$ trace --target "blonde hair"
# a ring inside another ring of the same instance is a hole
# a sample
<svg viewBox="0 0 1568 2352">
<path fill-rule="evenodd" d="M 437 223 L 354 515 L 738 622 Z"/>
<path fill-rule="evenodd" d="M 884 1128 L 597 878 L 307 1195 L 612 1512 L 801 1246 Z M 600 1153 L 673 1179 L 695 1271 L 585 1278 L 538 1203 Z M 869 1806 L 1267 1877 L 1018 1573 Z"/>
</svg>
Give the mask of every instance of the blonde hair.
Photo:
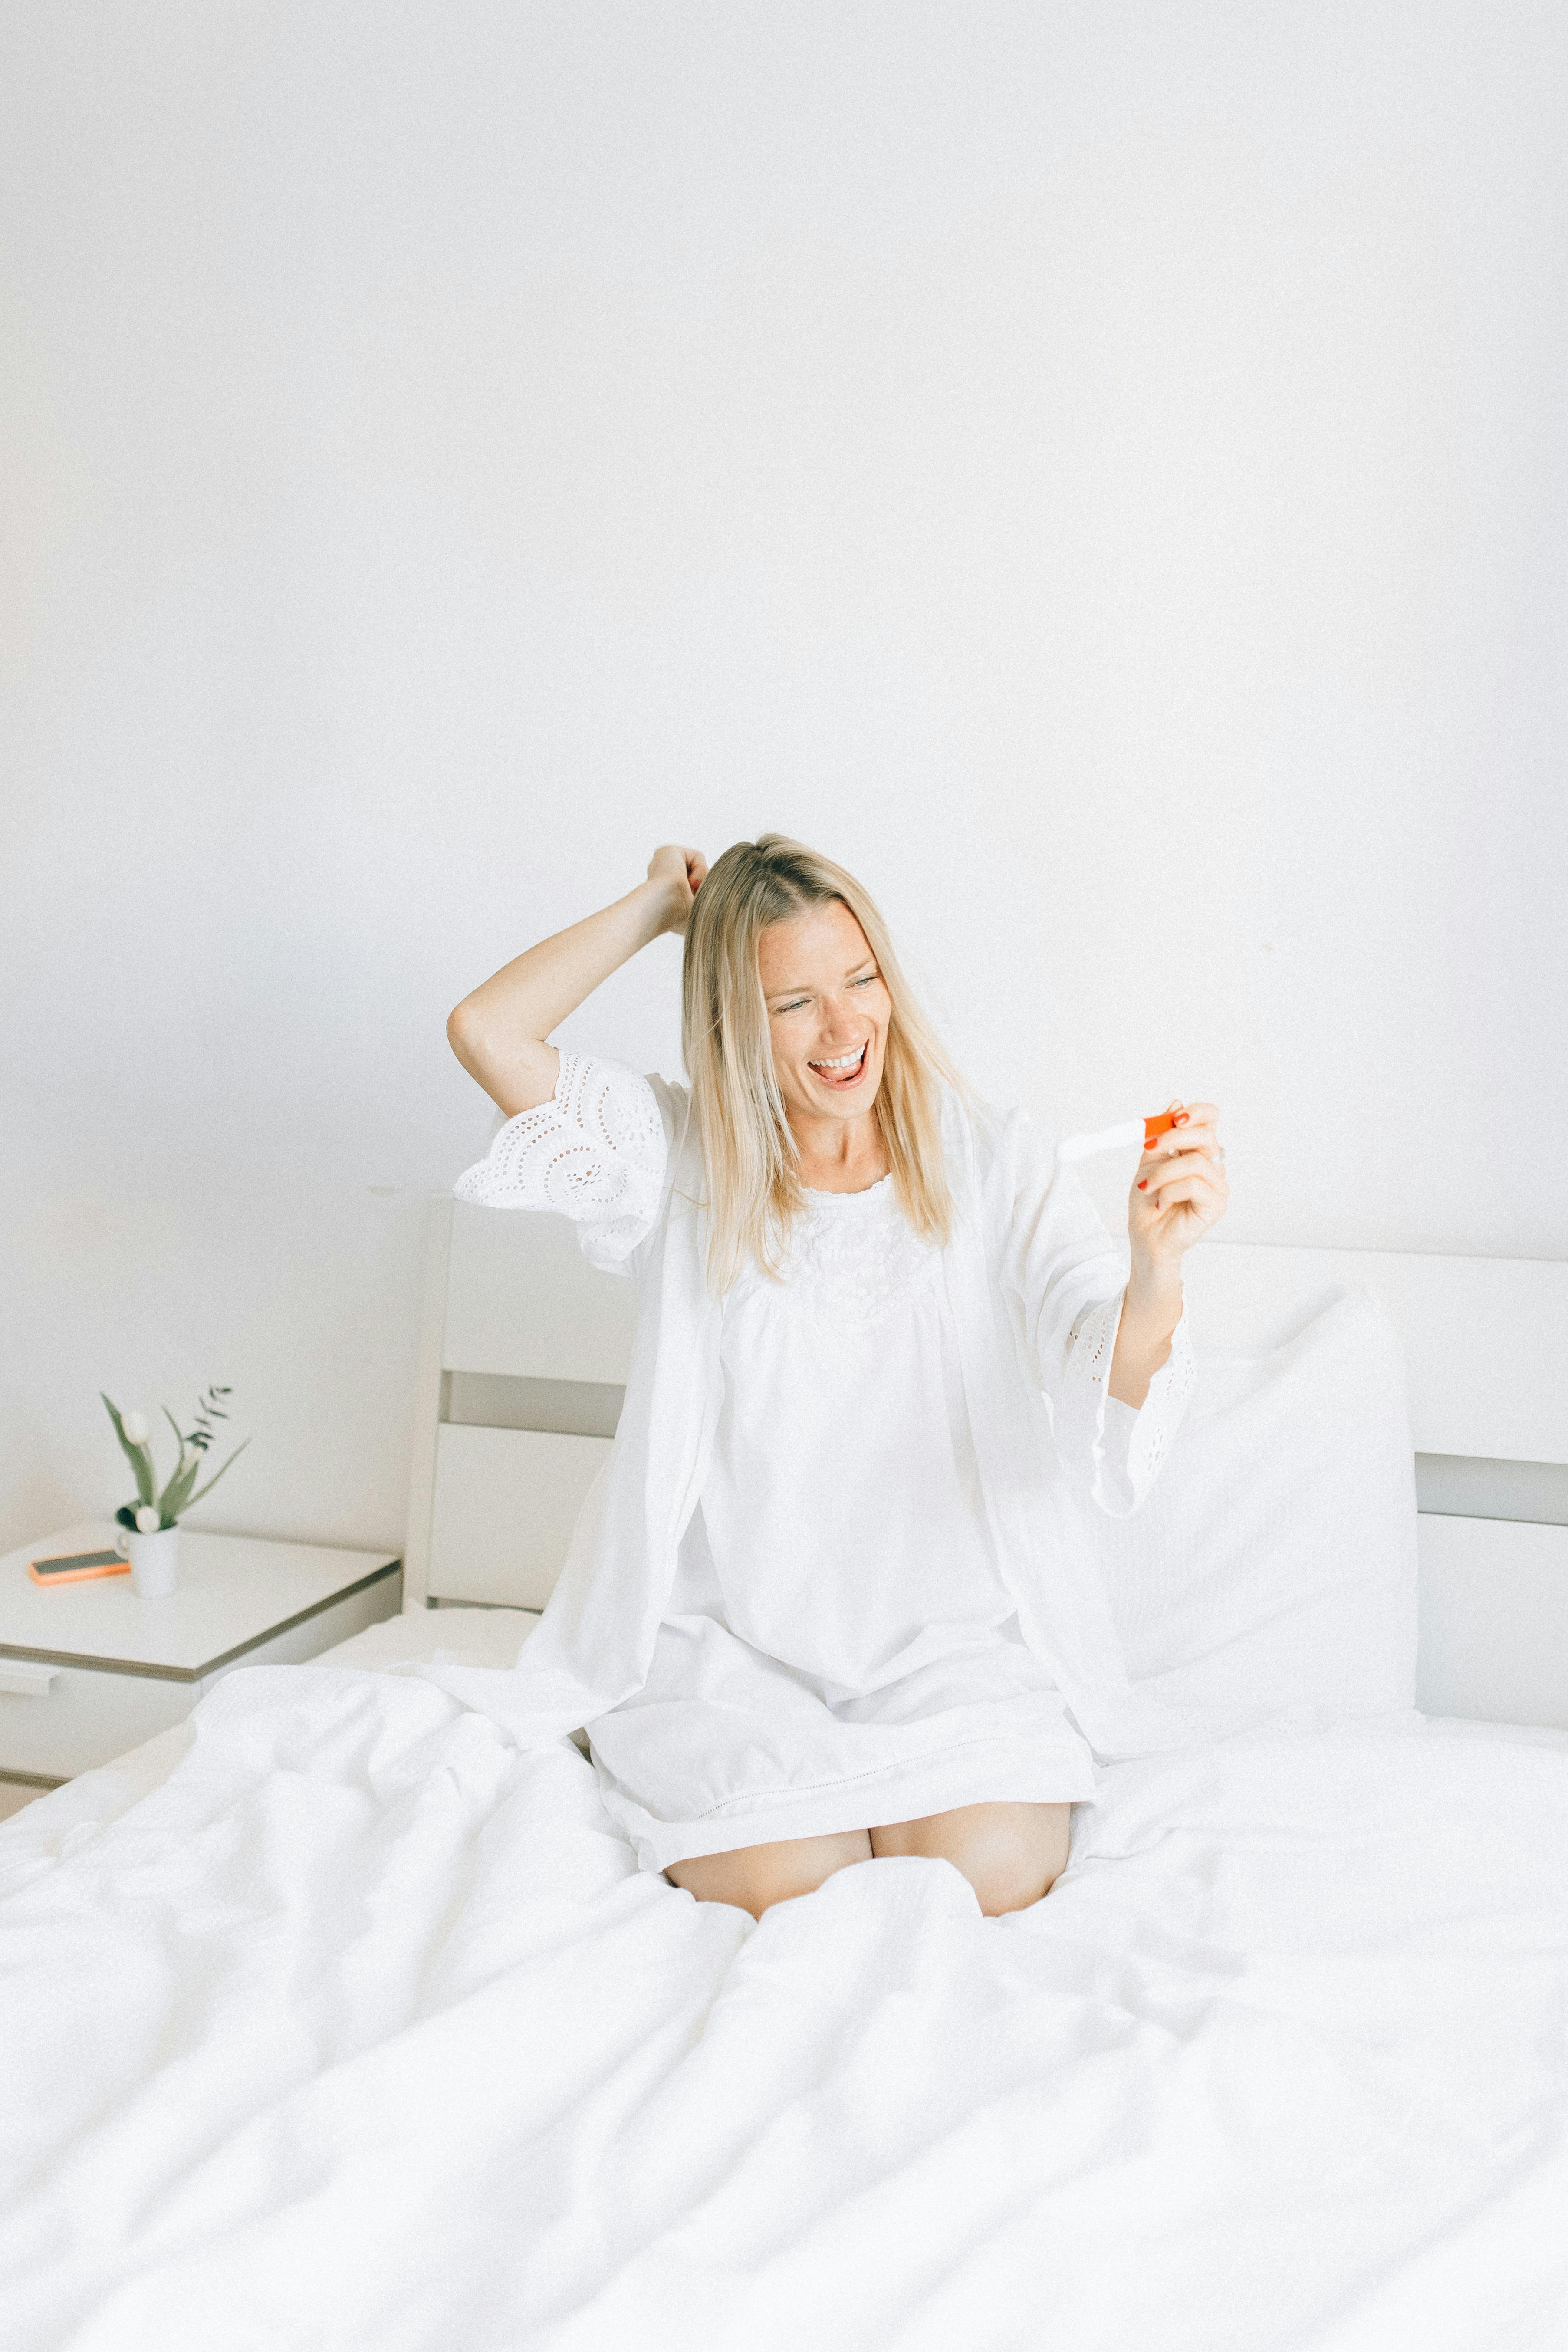
<svg viewBox="0 0 1568 2352">
<path fill-rule="evenodd" d="M 907 987 L 880 913 L 864 887 L 846 870 L 796 841 L 771 834 L 732 845 L 717 859 L 698 893 L 687 929 L 682 984 L 682 1045 L 705 1171 L 709 1221 L 708 1281 L 712 1293 L 722 1297 L 749 1259 L 777 1279 L 790 1226 L 805 1205 L 797 1153 L 775 1070 L 757 951 L 762 931 L 816 906 L 839 900 L 860 924 L 890 998 L 882 1076 L 874 1108 L 899 1203 L 917 1232 L 942 1244 L 951 1234 L 953 1207 L 942 1149 L 940 1080 L 968 1097 L 968 1088 Z"/>
</svg>

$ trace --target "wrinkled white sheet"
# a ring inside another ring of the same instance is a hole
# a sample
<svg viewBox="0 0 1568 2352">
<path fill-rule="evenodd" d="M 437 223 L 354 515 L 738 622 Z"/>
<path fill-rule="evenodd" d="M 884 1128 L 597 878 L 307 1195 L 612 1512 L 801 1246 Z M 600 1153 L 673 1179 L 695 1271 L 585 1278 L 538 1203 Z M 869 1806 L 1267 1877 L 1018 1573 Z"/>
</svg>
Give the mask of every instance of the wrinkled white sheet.
<svg viewBox="0 0 1568 2352">
<path fill-rule="evenodd" d="M 1530 2352 L 1568 2341 L 1567 1738 L 1453 1725 L 1266 1736 L 1114 1767 L 1079 1824 L 1071 1866 L 1044 1904 L 991 1922 L 948 1864 L 904 1858 L 858 1864 L 756 1924 L 637 1870 L 574 1748 L 523 1757 L 428 1683 L 343 1667 L 237 1671 L 199 1708 L 194 1741 L 163 1787 L 98 1773 L 19 1816 L 1 1835 L 0 2307 L 7 2352 L 359 2352 L 672 2347 L 917 2352 L 1058 2345 L 1078 2352 Z"/>
</svg>

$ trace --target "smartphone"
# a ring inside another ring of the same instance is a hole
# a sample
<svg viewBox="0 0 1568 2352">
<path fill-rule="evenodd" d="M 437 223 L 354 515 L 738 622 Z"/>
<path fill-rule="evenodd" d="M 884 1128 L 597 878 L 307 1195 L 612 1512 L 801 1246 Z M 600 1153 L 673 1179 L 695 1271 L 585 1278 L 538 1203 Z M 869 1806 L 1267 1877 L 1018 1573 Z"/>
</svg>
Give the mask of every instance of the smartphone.
<svg viewBox="0 0 1568 2352">
<path fill-rule="evenodd" d="M 34 1581 L 42 1585 L 61 1584 L 129 1572 L 131 1563 L 126 1557 L 115 1550 L 108 1549 L 52 1558 L 32 1561 L 28 1566 L 28 1574 Z"/>
</svg>

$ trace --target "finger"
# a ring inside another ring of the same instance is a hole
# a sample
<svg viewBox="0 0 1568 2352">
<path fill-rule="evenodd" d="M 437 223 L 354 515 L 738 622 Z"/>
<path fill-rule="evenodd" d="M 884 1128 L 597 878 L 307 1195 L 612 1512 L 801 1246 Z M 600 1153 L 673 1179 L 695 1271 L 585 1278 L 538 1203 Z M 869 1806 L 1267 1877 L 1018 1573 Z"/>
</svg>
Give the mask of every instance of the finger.
<svg viewBox="0 0 1568 2352">
<path fill-rule="evenodd" d="M 1166 1113 L 1161 1116 L 1173 1119 L 1173 1126 L 1161 1130 L 1162 1134 L 1185 1135 L 1196 1128 L 1213 1128 L 1218 1116 L 1212 1105 L 1168 1106 Z"/>
<path fill-rule="evenodd" d="M 1145 1191 L 1157 1182 L 1163 1183 L 1169 1178 L 1202 1166 L 1216 1171 L 1220 1165 L 1217 1148 L 1194 1147 L 1184 1148 L 1173 1153 L 1156 1149 L 1140 1160 L 1136 1189 Z"/>
<path fill-rule="evenodd" d="M 1203 1154 L 1184 1155 L 1183 1160 L 1168 1166 L 1152 1168 L 1136 1181 L 1131 1196 L 1134 1201 L 1168 1193 L 1172 1185 L 1194 1177 L 1224 1187 L 1226 1181 L 1223 1167 L 1218 1161 Z"/>
<path fill-rule="evenodd" d="M 1141 1172 L 1147 1172 L 1151 1167 L 1163 1167 L 1191 1152 L 1197 1152 L 1216 1158 L 1219 1150 L 1217 1133 L 1211 1129 L 1198 1129 L 1194 1135 L 1185 1130 L 1159 1138 L 1141 1154 L 1139 1165 Z"/>
<path fill-rule="evenodd" d="M 1167 1108 L 1175 1113 L 1175 1125 L 1165 1132 L 1180 1136 L 1188 1135 L 1197 1129 L 1213 1130 L 1217 1127 L 1217 1107 L 1207 1103 L 1194 1103 L 1184 1106 L 1174 1105 Z"/>
<path fill-rule="evenodd" d="M 1166 1202 L 1158 1209 L 1152 1211 L 1144 1221 L 1142 1230 L 1145 1234 L 1167 1234 L 1194 1225 L 1201 1231 L 1218 1223 L 1225 1213 L 1226 1203 L 1218 1201 L 1202 1200 Z"/>
<path fill-rule="evenodd" d="M 1152 1188 L 1144 1198 L 1149 1207 L 1157 1214 L 1175 1204 L 1185 1202 L 1201 1208 L 1221 1208 L 1228 1199 L 1228 1189 L 1218 1172 L 1205 1169 L 1183 1177 L 1175 1177 Z"/>
<path fill-rule="evenodd" d="M 1189 1151 L 1197 1150 L 1217 1156 L 1219 1146 L 1217 1130 L 1210 1126 L 1170 1131 L 1157 1138 L 1141 1155 L 1138 1172 L 1146 1173 L 1151 1166 L 1163 1166 Z"/>
</svg>

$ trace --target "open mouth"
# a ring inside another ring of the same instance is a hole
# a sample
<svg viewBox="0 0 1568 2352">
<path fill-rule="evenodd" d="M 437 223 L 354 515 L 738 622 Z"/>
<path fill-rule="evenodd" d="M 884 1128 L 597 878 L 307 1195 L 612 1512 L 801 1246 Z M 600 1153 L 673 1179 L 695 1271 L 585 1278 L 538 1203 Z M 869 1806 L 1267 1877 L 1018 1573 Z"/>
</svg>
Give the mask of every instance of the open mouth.
<svg viewBox="0 0 1568 2352">
<path fill-rule="evenodd" d="M 854 1055 L 824 1061 L 811 1061 L 808 1066 L 821 1084 L 840 1090 L 854 1087 L 863 1079 L 868 1060 L 869 1037 Z"/>
</svg>

